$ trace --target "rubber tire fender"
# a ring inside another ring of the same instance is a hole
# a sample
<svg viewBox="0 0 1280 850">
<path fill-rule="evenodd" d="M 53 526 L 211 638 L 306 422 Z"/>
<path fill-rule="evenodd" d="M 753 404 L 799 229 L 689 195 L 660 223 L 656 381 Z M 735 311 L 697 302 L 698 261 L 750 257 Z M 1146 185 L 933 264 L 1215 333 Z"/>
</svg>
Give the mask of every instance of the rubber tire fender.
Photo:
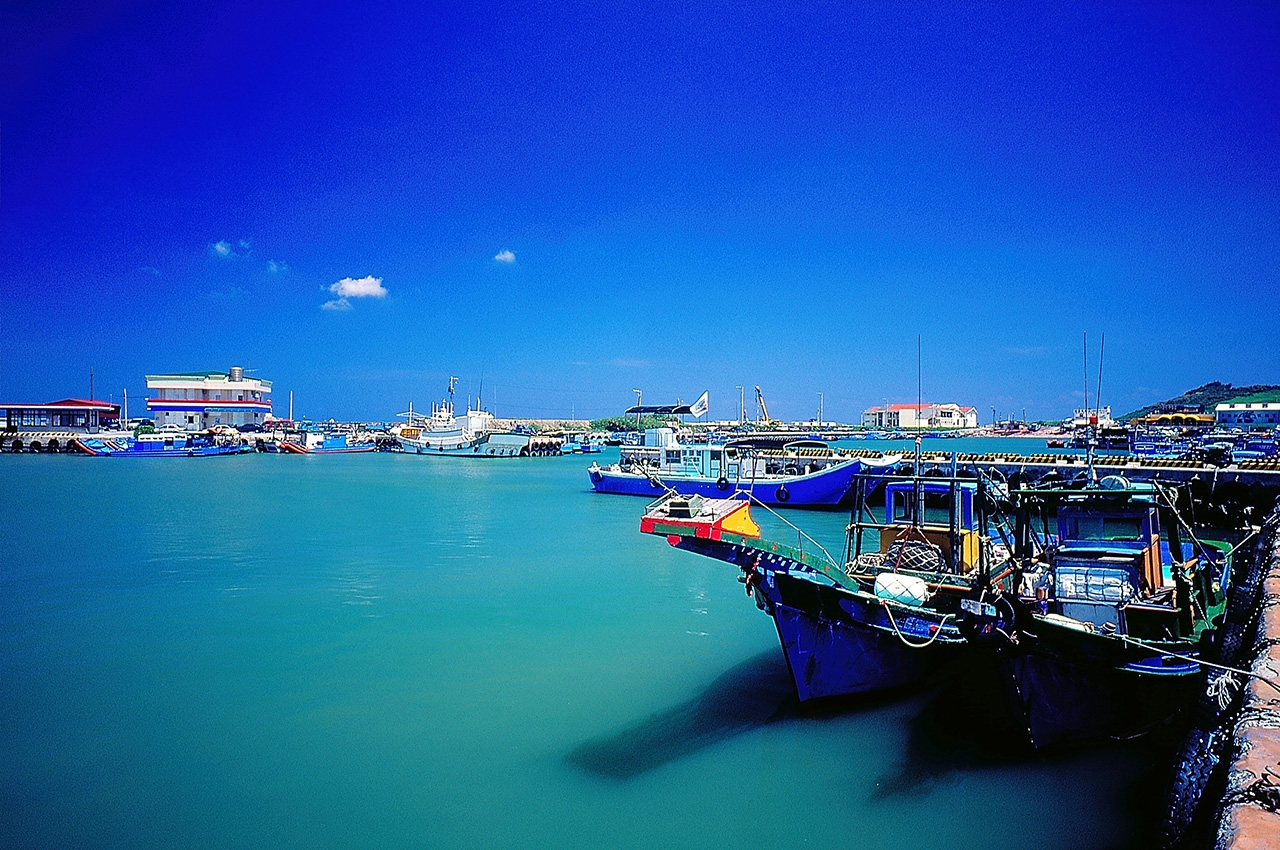
<svg viewBox="0 0 1280 850">
<path fill-rule="evenodd" d="M 716 481 L 715 485 L 718 490 L 722 492 L 727 491 L 729 487 L 728 479 L 724 476 L 720 476 Z"/>
<path fill-rule="evenodd" d="M 790 500 L 790 493 L 785 485 L 780 485 L 775 492 L 775 496 L 778 502 L 785 503 Z"/>
</svg>

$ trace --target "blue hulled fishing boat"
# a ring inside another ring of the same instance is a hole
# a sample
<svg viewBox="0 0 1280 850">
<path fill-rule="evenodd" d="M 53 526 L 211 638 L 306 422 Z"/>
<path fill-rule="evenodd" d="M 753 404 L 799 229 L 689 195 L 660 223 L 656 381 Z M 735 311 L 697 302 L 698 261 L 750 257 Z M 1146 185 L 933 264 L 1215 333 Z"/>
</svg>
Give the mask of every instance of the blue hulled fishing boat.
<svg viewBox="0 0 1280 850">
<path fill-rule="evenodd" d="M 968 639 L 992 652 L 1008 698 L 1032 748 L 1097 738 L 1131 737 L 1163 723 L 1191 705 L 1204 679 L 1198 659 L 1204 646 L 1212 646 L 1213 620 L 1222 613 L 1230 567 L 1230 545 L 1198 539 L 1178 515 L 1176 494 L 1156 484 L 1133 484 L 1116 475 L 1083 489 L 1019 488 L 1010 491 L 1018 514 L 1016 551 L 1020 575 L 1015 591 L 1001 590 L 965 602 L 960 624 Z"/>
<path fill-rule="evenodd" d="M 109 439 L 105 440 L 96 438 L 76 440 L 73 445 L 79 453 L 100 457 L 132 457 L 155 458 L 224 456 L 252 452 L 254 448 L 239 442 L 217 442 L 203 435 L 180 432 L 163 431 L 139 434 L 133 438 Z"/>
<path fill-rule="evenodd" d="M 697 495 L 710 499 L 749 498 L 763 505 L 814 508 L 837 508 L 847 497 L 855 476 L 871 467 L 890 467 L 898 462 L 898 456 L 873 460 L 842 455 L 820 441 L 798 441 L 768 449 L 746 441 L 715 442 L 686 444 L 679 442 L 671 428 L 647 429 L 643 446 L 622 446 L 619 463 L 602 466 L 596 463 L 587 469 L 594 489 L 602 493 L 642 496 L 652 499 L 671 488 L 683 495 Z"/>
<path fill-rule="evenodd" d="M 855 695 L 909 685 L 955 668 L 967 645 L 955 623 L 961 602 L 977 586 L 1009 587 L 1014 569 L 1006 551 L 990 545 L 981 480 L 860 475 L 856 477 L 853 515 L 840 561 L 797 528 L 795 542 L 767 539 L 751 516 L 751 503 L 669 493 L 649 507 L 641 522 L 641 532 L 664 536 L 671 545 L 736 565 L 747 592 L 774 622 L 800 701 Z"/>
</svg>

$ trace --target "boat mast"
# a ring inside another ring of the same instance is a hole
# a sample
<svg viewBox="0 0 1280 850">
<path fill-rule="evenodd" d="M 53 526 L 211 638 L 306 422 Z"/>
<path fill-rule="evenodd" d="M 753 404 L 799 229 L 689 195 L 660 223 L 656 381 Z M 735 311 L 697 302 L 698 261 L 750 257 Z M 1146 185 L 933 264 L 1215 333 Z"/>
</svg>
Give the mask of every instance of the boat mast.
<svg viewBox="0 0 1280 850">
<path fill-rule="evenodd" d="M 1083 334 L 1084 344 L 1083 358 L 1084 364 L 1083 374 L 1084 386 L 1086 441 L 1087 484 L 1096 483 L 1096 472 L 1094 466 L 1095 434 L 1096 418 L 1092 413 L 1088 403 L 1089 398 L 1087 356 L 1087 330 Z"/>
</svg>

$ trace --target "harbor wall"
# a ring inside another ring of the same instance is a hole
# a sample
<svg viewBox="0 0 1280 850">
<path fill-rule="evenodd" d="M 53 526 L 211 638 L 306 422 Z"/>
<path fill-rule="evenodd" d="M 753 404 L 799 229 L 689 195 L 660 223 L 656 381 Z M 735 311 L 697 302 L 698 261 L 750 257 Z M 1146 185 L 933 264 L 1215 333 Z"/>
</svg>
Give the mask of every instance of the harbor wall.
<svg viewBox="0 0 1280 850">
<path fill-rule="evenodd" d="M 1250 678 L 1243 688 L 1241 706 L 1232 730 L 1227 758 L 1228 767 L 1219 811 L 1215 850 L 1255 850 L 1280 848 L 1280 691 L 1257 678 Z M 1256 600 L 1258 620 L 1246 670 L 1280 684 L 1280 534 L 1277 530 L 1277 516 L 1274 512 L 1265 526 L 1263 548 L 1266 553 L 1260 576 L 1261 588 Z"/>
</svg>

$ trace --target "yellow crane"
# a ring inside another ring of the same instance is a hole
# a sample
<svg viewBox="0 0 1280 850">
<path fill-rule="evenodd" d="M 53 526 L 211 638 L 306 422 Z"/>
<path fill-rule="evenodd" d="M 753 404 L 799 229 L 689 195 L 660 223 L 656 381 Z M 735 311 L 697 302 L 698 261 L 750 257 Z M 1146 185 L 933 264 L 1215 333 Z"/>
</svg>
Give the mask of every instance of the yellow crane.
<svg viewBox="0 0 1280 850">
<path fill-rule="evenodd" d="M 770 417 L 767 408 L 761 389 L 758 385 L 754 387 L 758 403 L 760 407 L 762 417 L 760 421 L 762 425 L 770 426 L 780 424 Z"/>
</svg>

